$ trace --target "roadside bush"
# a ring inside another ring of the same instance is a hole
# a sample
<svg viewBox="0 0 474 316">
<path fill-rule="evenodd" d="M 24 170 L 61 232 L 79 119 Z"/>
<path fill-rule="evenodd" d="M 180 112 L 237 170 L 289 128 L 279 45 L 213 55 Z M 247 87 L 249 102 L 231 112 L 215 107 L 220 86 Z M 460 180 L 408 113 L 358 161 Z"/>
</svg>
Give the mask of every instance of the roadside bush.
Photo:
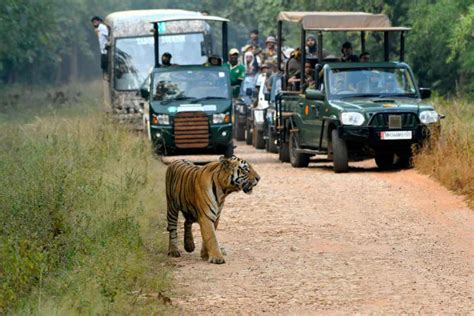
<svg viewBox="0 0 474 316">
<path fill-rule="evenodd" d="M 438 180 L 449 189 L 457 193 L 464 195 L 472 208 L 474 205 L 474 105 L 465 100 L 451 100 L 437 99 L 434 103 L 438 111 L 447 117 L 441 122 L 442 127 L 440 134 L 435 137 L 416 155 L 414 160 L 416 168 L 422 172 L 430 175 Z"/>
<path fill-rule="evenodd" d="M 110 122 L 101 116 L 95 105 L 76 102 L 73 109 L 64 109 L 70 113 L 78 113 L 78 107 L 83 106 L 89 114 L 32 118 L 28 124 L 20 124 L 17 117 L 12 124 L 6 114 L 0 129 L 0 225 L 0 313 L 11 312 L 41 314 L 60 314 L 69 313 L 92 314 L 116 313 L 125 314 L 132 312 L 156 313 L 165 309 L 158 300 L 145 299 L 143 294 L 160 293 L 167 289 L 169 279 L 163 249 L 165 245 L 163 219 L 165 208 L 163 184 L 164 168 L 153 156 L 146 140 Z"/>
</svg>

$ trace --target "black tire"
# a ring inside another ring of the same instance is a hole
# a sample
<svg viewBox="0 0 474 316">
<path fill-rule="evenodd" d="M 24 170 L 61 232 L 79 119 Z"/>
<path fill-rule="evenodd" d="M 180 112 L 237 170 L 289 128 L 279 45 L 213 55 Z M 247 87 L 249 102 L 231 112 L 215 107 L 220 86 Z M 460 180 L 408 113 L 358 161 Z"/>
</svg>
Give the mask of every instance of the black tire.
<svg viewBox="0 0 474 316">
<path fill-rule="evenodd" d="M 257 149 L 264 149 L 265 147 L 265 141 L 263 137 L 263 131 L 256 130 L 254 127 L 253 134 L 253 140 L 252 145 Z"/>
<path fill-rule="evenodd" d="M 395 157 L 394 158 L 394 153 L 376 153 L 375 157 L 375 161 L 379 169 L 384 170 L 388 170 L 393 169 L 394 165 L 394 161 Z"/>
<path fill-rule="evenodd" d="M 336 173 L 340 173 L 347 172 L 349 168 L 348 163 L 348 154 L 347 145 L 345 141 L 339 137 L 338 130 L 336 129 L 331 130 L 333 157 L 333 168 Z"/>
<path fill-rule="evenodd" d="M 413 156 L 411 152 L 399 152 L 401 153 L 397 153 L 397 159 L 396 163 L 397 167 L 402 168 L 412 168 L 413 166 Z"/>
<path fill-rule="evenodd" d="M 267 129 L 267 134 L 266 145 L 265 147 L 267 152 L 274 153 L 278 153 L 278 148 L 276 143 L 276 139 L 272 134 L 270 129 Z"/>
<path fill-rule="evenodd" d="M 306 154 L 298 153 L 296 151 L 297 147 L 298 149 L 297 137 L 296 133 L 291 133 L 289 143 L 289 155 L 290 161 L 292 166 L 298 168 L 307 167 L 309 164 L 310 156 Z"/>
<path fill-rule="evenodd" d="M 247 145 L 252 145 L 252 131 L 249 125 L 248 124 L 245 132 L 246 133 L 245 140 Z"/>
<path fill-rule="evenodd" d="M 244 141 L 245 139 L 245 129 L 243 125 L 237 124 L 235 130 L 235 139 L 238 141 Z"/>
<path fill-rule="evenodd" d="M 290 162 L 289 147 L 289 145 L 286 141 L 285 143 L 281 143 L 279 147 L 279 160 L 283 162 Z"/>
</svg>

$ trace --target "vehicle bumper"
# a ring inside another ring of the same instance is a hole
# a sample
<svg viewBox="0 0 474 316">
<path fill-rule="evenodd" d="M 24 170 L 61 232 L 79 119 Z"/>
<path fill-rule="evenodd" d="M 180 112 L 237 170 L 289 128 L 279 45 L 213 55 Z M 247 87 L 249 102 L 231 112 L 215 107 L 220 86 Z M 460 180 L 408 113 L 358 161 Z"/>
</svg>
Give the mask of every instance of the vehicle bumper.
<svg viewBox="0 0 474 316">
<path fill-rule="evenodd" d="M 381 132 L 388 131 L 398 131 L 371 127 L 354 127 L 342 126 L 338 128 L 339 136 L 346 141 L 349 145 L 355 143 L 359 145 L 365 145 L 376 151 L 386 151 L 409 150 L 413 144 L 420 144 L 431 136 L 429 128 L 425 125 L 420 124 L 414 128 L 404 128 L 403 131 L 412 131 L 412 139 L 403 140 L 405 139 L 397 140 L 385 140 L 381 139 Z"/>
</svg>

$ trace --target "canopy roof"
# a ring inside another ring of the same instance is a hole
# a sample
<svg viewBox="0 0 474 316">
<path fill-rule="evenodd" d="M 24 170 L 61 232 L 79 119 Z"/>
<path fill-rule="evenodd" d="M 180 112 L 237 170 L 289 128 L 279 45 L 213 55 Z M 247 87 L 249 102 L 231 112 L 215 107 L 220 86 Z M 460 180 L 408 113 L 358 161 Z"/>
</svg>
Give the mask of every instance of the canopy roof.
<svg viewBox="0 0 474 316">
<path fill-rule="evenodd" d="M 180 21 L 198 20 L 203 21 L 212 21 L 225 22 L 229 22 L 229 20 L 227 19 L 215 16 L 192 15 L 173 15 L 171 16 L 163 17 L 153 21 L 151 22 L 153 23 Z"/>
<path fill-rule="evenodd" d="M 311 12 L 297 11 L 284 11 L 279 13 L 278 20 L 283 21 L 301 23 L 305 30 L 338 31 L 407 31 L 411 28 L 401 27 L 392 27 L 390 20 L 385 14 L 374 14 L 362 12 L 319 12 L 315 11 Z"/>
<path fill-rule="evenodd" d="M 151 36 L 150 30 L 152 29 L 151 22 L 166 18 L 187 16 L 196 18 L 203 17 L 199 12 L 196 12 L 183 10 L 163 9 L 153 9 L 151 10 L 134 10 L 114 12 L 108 15 L 105 19 L 105 24 L 110 27 L 111 35 L 110 33 L 111 38 L 141 36 Z M 193 21 L 184 21 L 182 22 L 172 22 L 165 28 L 172 33 L 177 33 L 181 30 L 185 30 L 190 29 L 197 30 L 202 32 L 206 30 L 205 22 Z"/>
</svg>

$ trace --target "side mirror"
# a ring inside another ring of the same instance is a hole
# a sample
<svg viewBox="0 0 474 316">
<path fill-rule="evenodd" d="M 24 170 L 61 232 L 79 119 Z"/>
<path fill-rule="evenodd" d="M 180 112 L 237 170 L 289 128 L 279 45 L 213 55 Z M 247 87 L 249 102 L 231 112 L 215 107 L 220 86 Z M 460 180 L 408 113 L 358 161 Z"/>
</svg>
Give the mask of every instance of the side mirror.
<svg viewBox="0 0 474 316">
<path fill-rule="evenodd" d="M 247 88 L 245 92 L 246 92 L 246 95 L 250 97 L 250 95 L 251 97 L 253 93 L 253 89 L 251 88 Z"/>
<path fill-rule="evenodd" d="M 265 92 L 267 93 L 264 93 L 264 97 L 265 101 L 271 101 L 271 94 L 269 92 Z"/>
<path fill-rule="evenodd" d="M 419 88 L 420 93 L 421 97 L 421 99 L 426 99 L 431 97 L 431 89 L 427 88 Z"/>
<path fill-rule="evenodd" d="M 148 99 L 148 98 L 150 94 L 150 92 L 145 88 L 140 88 L 140 94 L 142 98 L 147 99 Z"/>
<path fill-rule="evenodd" d="M 307 89 L 305 92 L 306 99 L 309 100 L 315 100 L 324 101 L 325 99 L 325 94 L 322 92 L 318 90 L 312 89 Z"/>
</svg>

